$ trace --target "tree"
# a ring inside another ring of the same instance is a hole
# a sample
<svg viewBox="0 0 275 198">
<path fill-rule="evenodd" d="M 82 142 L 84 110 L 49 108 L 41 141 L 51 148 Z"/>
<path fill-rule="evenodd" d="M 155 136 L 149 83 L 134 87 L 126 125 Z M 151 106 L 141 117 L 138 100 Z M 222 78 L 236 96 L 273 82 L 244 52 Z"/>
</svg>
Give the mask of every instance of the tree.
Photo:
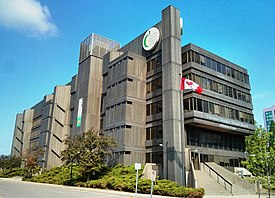
<svg viewBox="0 0 275 198">
<path fill-rule="evenodd" d="M 24 155 L 23 154 L 24 168 L 27 173 L 26 176 L 28 178 L 32 177 L 32 175 L 38 166 L 38 158 L 42 156 L 43 156 L 44 152 L 42 148 L 38 148 L 38 149 L 31 151 L 33 150 L 28 149 Z"/>
<path fill-rule="evenodd" d="M 21 164 L 21 157 L 10 156 L 6 155 L 1 155 L 0 158 L 0 169 L 7 169 L 20 168 Z"/>
<path fill-rule="evenodd" d="M 272 119 L 270 126 L 270 128 L 269 132 L 271 132 L 270 138 L 269 142 L 271 146 L 274 146 L 275 142 L 275 123 Z"/>
<path fill-rule="evenodd" d="M 268 197 L 270 197 L 271 183 L 272 176 L 272 174 L 275 178 L 274 169 L 275 171 L 275 143 L 274 145 L 272 141 L 271 143 L 272 132 L 266 132 L 263 128 L 259 127 L 260 128 L 257 128 L 254 134 L 250 136 L 246 137 L 246 147 L 247 159 L 243 163 L 246 167 L 248 169 L 252 172 L 252 174 L 256 176 L 261 177 L 261 180 L 265 178 L 266 175 L 267 177 L 267 183 L 264 183 L 264 187 L 268 188 Z"/>
<path fill-rule="evenodd" d="M 247 156 L 246 161 L 243 162 L 243 165 L 245 165 L 247 169 L 251 171 L 253 175 L 257 176 L 261 176 L 261 177 L 272 174 L 275 167 L 275 146 L 274 144 L 270 144 L 270 138 L 272 134 L 271 132 L 266 132 L 262 127 L 258 127 L 253 135 L 247 136 L 245 141 L 246 145 L 246 152 Z"/>
<path fill-rule="evenodd" d="M 72 137 L 68 136 L 65 141 L 65 145 L 68 147 L 63 151 L 61 153 L 61 160 L 67 164 L 77 163 L 81 168 L 83 176 L 89 181 L 92 175 L 93 176 L 107 166 L 106 163 L 106 157 L 112 155 L 112 148 L 116 145 L 113 139 L 107 136 L 100 134 L 92 129 L 87 132 L 82 133 L 76 135 Z"/>
</svg>

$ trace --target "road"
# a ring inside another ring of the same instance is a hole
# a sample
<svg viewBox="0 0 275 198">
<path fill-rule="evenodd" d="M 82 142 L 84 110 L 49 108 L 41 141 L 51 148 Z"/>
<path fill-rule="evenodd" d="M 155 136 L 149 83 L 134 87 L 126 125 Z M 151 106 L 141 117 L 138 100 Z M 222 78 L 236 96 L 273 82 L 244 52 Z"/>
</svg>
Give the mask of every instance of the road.
<svg viewBox="0 0 275 198">
<path fill-rule="evenodd" d="M 149 198 L 151 195 L 138 194 L 138 196 L 136 197 L 134 193 L 121 192 L 117 191 L 105 190 L 85 188 L 75 187 L 62 186 L 58 185 L 44 184 L 28 182 L 21 181 L 20 179 L 12 178 L 0 178 L 0 198 L 76 198 L 74 197 L 80 198 L 140 198 Z M 217 196 L 207 195 L 203 198 L 258 198 L 258 196 L 256 195 L 228 196 Z M 169 197 L 153 195 L 153 198 L 167 198 Z M 262 195 L 261 198 L 266 198 L 266 195 Z M 271 198 L 275 197 L 273 194 Z"/>
<path fill-rule="evenodd" d="M 134 193 L 131 193 L 115 191 L 95 189 L 75 187 L 62 186 L 58 185 L 44 184 L 29 182 L 25 182 L 18 179 L 10 178 L 0 178 L 0 198 L 77 198 L 133 198 L 137 198 Z M 138 198 L 149 198 L 151 195 L 138 194 Z M 164 198 L 164 196 L 159 196 L 153 195 L 153 198 Z"/>
</svg>

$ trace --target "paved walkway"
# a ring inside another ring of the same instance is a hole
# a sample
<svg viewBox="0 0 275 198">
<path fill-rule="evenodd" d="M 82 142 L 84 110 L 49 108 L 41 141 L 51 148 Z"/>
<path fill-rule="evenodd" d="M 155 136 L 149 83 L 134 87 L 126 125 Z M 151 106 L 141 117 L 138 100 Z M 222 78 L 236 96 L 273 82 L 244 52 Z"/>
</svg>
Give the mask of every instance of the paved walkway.
<svg viewBox="0 0 275 198">
<path fill-rule="evenodd" d="M 47 186 L 50 188 L 56 188 L 57 192 L 61 190 L 69 191 L 73 192 L 76 191 L 79 193 L 84 192 L 88 193 L 92 193 L 94 195 L 101 195 L 104 197 L 115 197 L 115 198 L 119 197 L 124 198 L 122 197 L 129 198 L 148 198 L 151 196 L 148 194 L 139 194 L 136 197 L 134 193 L 115 191 L 110 190 L 94 189 L 90 188 L 74 187 L 65 186 L 49 184 L 34 183 L 30 182 L 25 182 L 21 181 L 21 178 L 0 178 L 0 183 L 5 181 L 8 182 L 26 184 L 30 186 L 37 186 L 36 189 L 39 186 Z M 212 195 L 205 195 L 204 198 L 259 198 L 259 196 L 260 195 L 244 195 L 232 196 Z M 173 198 L 171 197 L 165 196 L 153 195 L 153 198 Z M 260 196 L 260 198 L 266 198 L 268 194 L 264 194 Z M 0 198 L 5 198 L 5 196 L 1 196 L 1 191 L 2 189 L 0 187 Z M 271 194 L 271 198 L 275 198 L 275 194 Z M 78 197 L 81 198 L 81 196 Z M 47 196 L 48 198 L 48 193 Z M 11 197 L 13 196 L 8 196 Z"/>
<path fill-rule="evenodd" d="M 260 195 L 242 195 L 230 196 L 226 196 L 210 195 L 205 195 L 204 198 L 259 198 L 259 196 Z M 267 198 L 267 194 L 264 194 L 260 196 L 260 198 Z M 275 198 L 275 195 L 271 195 L 271 198 Z"/>
</svg>

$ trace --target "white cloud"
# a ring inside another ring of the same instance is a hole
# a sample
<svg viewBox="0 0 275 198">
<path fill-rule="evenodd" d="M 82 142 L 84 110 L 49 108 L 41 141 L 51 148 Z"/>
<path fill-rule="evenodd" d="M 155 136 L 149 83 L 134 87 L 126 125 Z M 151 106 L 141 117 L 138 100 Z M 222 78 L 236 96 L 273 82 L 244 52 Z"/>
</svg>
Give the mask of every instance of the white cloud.
<svg viewBox="0 0 275 198">
<path fill-rule="evenodd" d="M 48 36 L 48 35 L 52 36 L 57 34 L 57 26 L 50 21 L 51 17 L 50 12 L 47 6 L 42 6 L 39 1 L 35 0 L 0 0 L 0 25 L 10 29 L 14 29 L 25 33 L 32 36 Z"/>
</svg>

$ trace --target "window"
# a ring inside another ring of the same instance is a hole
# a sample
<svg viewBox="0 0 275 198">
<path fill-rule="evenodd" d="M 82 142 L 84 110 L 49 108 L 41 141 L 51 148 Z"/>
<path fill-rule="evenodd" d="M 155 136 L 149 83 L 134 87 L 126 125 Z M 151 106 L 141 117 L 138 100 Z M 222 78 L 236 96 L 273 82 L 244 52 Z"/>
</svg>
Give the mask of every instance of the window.
<svg viewBox="0 0 275 198">
<path fill-rule="evenodd" d="M 232 91 L 232 87 L 228 86 L 228 95 L 229 97 L 233 97 L 233 96 L 232 93 L 233 95 Z"/>
<path fill-rule="evenodd" d="M 209 111 L 208 106 L 208 102 L 203 100 L 203 112 L 208 113 Z"/>
<path fill-rule="evenodd" d="M 218 61 L 217 64 L 217 71 L 221 73 L 221 65 Z"/>
<path fill-rule="evenodd" d="M 242 73 L 240 73 L 240 78 L 241 82 L 244 82 L 244 74 Z"/>
<path fill-rule="evenodd" d="M 201 55 L 200 54 L 201 65 L 205 66 L 206 65 L 205 60 L 205 56 Z"/>
<path fill-rule="evenodd" d="M 212 90 L 212 80 L 211 79 L 207 79 L 207 87 L 205 87 L 209 90 Z"/>
<path fill-rule="evenodd" d="M 209 113 L 214 114 L 214 104 L 211 102 L 209 102 Z"/>
<path fill-rule="evenodd" d="M 159 90 L 157 89 L 162 89 L 162 78 L 160 77 L 161 78 L 156 79 L 156 89 Z"/>
<path fill-rule="evenodd" d="M 184 110 L 185 112 L 189 111 L 189 101 L 188 100 L 190 99 L 185 99 L 184 102 Z"/>
<path fill-rule="evenodd" d="M 225 85 L 223 85 L 223 94 L 227 96 L 228 96 L 228 87 Z"/>
<path fill-rule="evenodd" d="M 201 81 L 201 77 L 197 75 L 195 77 L 195 82 L 200 85 L 202 84 Z"/>
<path fill-rule="evenodd" d="M 193 102 L 194 98 L 192 98 L 188 101 L 190 101 L 190 110 L 194 110 L 193 106 Z"/>
<path fill-rule="evenodd" d="M 235 70 L 235 76 L 237 80 L 240 80 L 240 73 L 239 72 Z"/>
<path fill-rule="evenodd" d="M 182 64 L 188 63 L 187 62 L 187 52 L 183 53 L 182 54 Z"/>
<path fill-rule="evenodd" d="M 197 99 L 197 110 L 202 112 L 202 100 L 201 99 Z"/>
<path fill-rule="evenodd" d="M 225 107 L 225 116 L 226 118 L 230 118 L 230 113 L 229 108 Z"/>
<path fill-rule="evenodd" d="M 211 60 L 211 65 L 213 70 L 217 71 L 217 62 L 213 60 Z"/>
<path fill-rule="evenodd" d="M 239 120 L 242 122 L 244 122 L 244 113 L 243 112 L 239 112 Z"/>
<path fill-rule="evenodd" d="M 235 110 L 235 119 L 240 120 L 239 115 L 239 111 L 237 110 Z"/>
<path fill-rule="evenodd" d="M 147 116 L 151 115 L 150 106 L 150 104 L 147 104 L 146 107 L 146 116 Z"/>
<path fill-rule="evenodd" d="M 220 106 L 220 116 L 225 117 L 225 107 L 224 106 Z"/>
<path fill-rule="evenodd" d="M 222 94 L 223 92 L 223 88 L 221 84 L 219 82 L 218 85 L 218 93 Z"/>
<path fill-rule="evenodd" d="M 244 78 L 246 84 L 250 83 L 249 82 L 249 76 L 247 75 L 244 76 L 245 80 Z"/>
<path fill-rule="evenodd" d="M 214 81 L 213 82 L 213 91 L 218 92 L 218 83 Z"/>
<path fill-rule="evenodd" d="M 233 88 L 233 98 L 237 99 L 237 90 Z"/>
<path fill-rule="evenodd" d="M 203 88 L 207 88 L 207 79 L 203 77 L 202 78 L 202 86 Z"/>
<path fill-rule="evenodd" d="M 226 67 L 226 75 L 230 77 L 231 77 L 231 68 L 227 66 Z"/>
<path fill-rule="evenodd" d="M 230 108 L 229 110 L 230 112 L 230 117 L 231 119 L 235 119 L 235 111 L 234 113 L 235 110 Z"/>
<path fill-rule="evenodd" d="M 232 67 L 231 69 L 231 72 L 232 78 L 235 78 L 235 71 Z"/>
<path fill-rule="evenodd" d="M 226 74 L 225 64 L 224 66 L 224 64 L 220 64 L 222 65 L 222 73 L 225 74 Z"/>
<path fill-rule="evenodd" d="M 150 132 L 150 128 L 146 128 L 146 140 L 150 140 L 151 138 Z"/>
<path fill-rule="evenodd" d="M 206 62 L 206 67 L 211 68 L 211 59 L 207 57 L 205 57 L 205 62 L 206 60 L 205 64 Z"/>
<path fill-rule="evenodd" d="M 146 83 L 146 92 L 147 94 L 151 92 L 150 87 L 150 82 L 148 83 Z"/>
<path fill-rule="evenodd" d="M 193 52 L 195 53 L 195 62 L 199 64 L 200 64 L 200 56 L 197 52 Z"/>
<path fill-rule="evenodd" d="M 220 115 L 220 109 L 218 104 L 214 104 L 214 112 L 216 115 Z"/>
</svg>

